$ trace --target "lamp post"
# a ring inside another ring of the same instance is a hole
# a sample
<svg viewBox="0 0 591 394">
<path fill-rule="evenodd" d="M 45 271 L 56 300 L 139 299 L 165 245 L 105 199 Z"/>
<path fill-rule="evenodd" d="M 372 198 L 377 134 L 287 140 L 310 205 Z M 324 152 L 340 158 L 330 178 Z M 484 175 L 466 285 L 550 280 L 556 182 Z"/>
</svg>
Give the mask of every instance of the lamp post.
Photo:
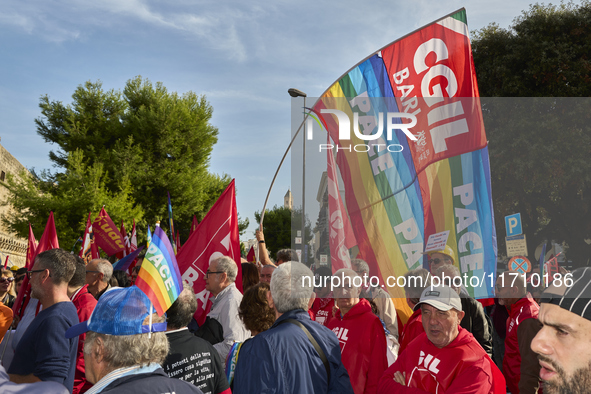
<svg viewBox="0 0 591 394">
<path fill-rule="evenodd" d="M 303 156 L 302 179 L 302 218 L 301 222 L 302 240 L 302 253 L 301 262 L 304 263 L 305 249 L 305 191 L 305 171 L 306 167 L 305 164 L 306 151 L 305 153 L 306 145 L 306 134 L 305 125 L 304 123 L 303 144 Z M 291 88 L 287 90 L 289 94 L 292 98 L 303 97 L 304 103 L 304 109 L 306 105 L 306 100 L 307 94 L 297 89 Z"/>
</svg>

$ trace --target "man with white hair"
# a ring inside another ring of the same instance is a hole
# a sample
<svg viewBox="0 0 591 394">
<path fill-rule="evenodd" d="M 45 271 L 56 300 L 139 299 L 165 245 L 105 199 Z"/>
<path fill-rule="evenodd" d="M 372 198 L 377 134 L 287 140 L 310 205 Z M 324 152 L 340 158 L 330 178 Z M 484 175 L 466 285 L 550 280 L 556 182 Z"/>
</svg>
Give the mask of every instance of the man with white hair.
<svg viewBox="0 0 591 394">
<path fill-rule="evenodd" d="M 457 266 L 446 264 L 439 267 L 435 272 L 435 276 L 443 279 L 442 283 L 447 286 L 450 287 L 460 295 L 462 305 L 462 309 L 465 315 L 461 321 L 460 326 L 470 332 L 491 358 L 493 349 L 492 340 L 492 324 L 488 320 L 481 303 L 468 295 L 461 294 L 462 277 Z"/>
<path fill-rule="evenodd" d="M 275 310 L 276 320 L 270 329 L 259 334 L 242 345 L 235 372 L 233 393 L 334 393 L 342 394 L 353 393 L 348 374 L 342 363 L 339 342 L 334 333 L 320 324 L 311 320 L 307 311 L 309 302 L 313 292 L 313 274 L 305 265 L 294 261 L 281 264 L 273 274 L 267 298 L 269 305 Z"/>
<path fill-rule="evenodd" d="M 243 342 L 251 336 L 250 331 L 246 329 L 238 314 L 239 306 L 242 299 L 242 294 L 236 287 L 235 282 L 238 272 L 238 268 L 234 260 L 227 256 L 223 256 L 211 262 L 205 276 L 206 284 L 206 289 L 215 297 L 210 311 L 208 317 L 220 323 L 223 333 L 223 341 L 213 344 L 223 361 L 225 360 L 234 342 Z"/>
<path fill-rule="evenodd" d="M 372 300 L 376 305 L 378 309 L 380 319 L 385 323 L 386 328 L 395 339 L 398 340 L 399 332 L 397 317 L 397 312 L 394 304 L 389 294 L 382 287 L 378 286 L 374 287 L 368 286 L 363 289 L 362 297 L 366 297 Z M 352 269 L 362 278 L 366 277 L 364 284 L 369 283 L 370 277 L 370 272 L 368 264 L 363 259 L 353 259 L 351 262 Z"/>
<path fill-rule="evenodd" d="M 86 283 L 88 286 L 88 291 L 98 300 L 111 286 L 109 283 L 113 274 L 113 266 L 107 259 L 92 259 L 86 267 Z"/>
</svg>

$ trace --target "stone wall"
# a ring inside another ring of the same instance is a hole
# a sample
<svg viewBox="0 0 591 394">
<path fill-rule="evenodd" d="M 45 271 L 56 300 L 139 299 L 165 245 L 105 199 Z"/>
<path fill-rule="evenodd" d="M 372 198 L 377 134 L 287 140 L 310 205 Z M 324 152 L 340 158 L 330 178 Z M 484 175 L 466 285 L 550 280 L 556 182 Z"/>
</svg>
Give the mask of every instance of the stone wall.
<svg viewBox="0 0 591 394">
<path fill-rule="evenodd" d="M 26 256 L 27 240 L 17 237 L 8 230 L 0 220 L 0 255 L 2 267 L 8 254 L 9 258 L 8 267 L 13 265 L 24 266 Z M 8 194 L 5 184 L 8 174 L 17 175 L 23 171 L 28 171 L 25 167 L 0 144 L 0 201 L 6 201 Z M 8 206 L 0 206 L 0 216 L 8 214 L 13 210 L 9 204 Z"/>
</svg>

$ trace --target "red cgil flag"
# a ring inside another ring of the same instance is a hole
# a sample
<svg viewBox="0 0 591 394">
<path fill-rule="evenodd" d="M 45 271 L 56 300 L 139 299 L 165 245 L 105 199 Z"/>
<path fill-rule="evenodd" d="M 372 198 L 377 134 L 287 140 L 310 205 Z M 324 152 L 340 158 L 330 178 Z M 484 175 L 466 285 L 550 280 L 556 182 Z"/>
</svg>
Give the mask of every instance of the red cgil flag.
<svg viewBox="0 0 591 394">
<path fill-rule="evenodd" d="M 235 182 L 233 179 L 228 186 L 195 230 L 191 234 L 176 257 L 182 279 L 192 285 L 198 301 L 198 308 L 194 316 L 200 326 L 204 322 L 205 318 L 211 307 L 210 293 L 205 288 L 205 274 L 211 262 L 220 257 L 225 256 L 231 257 L 237 264 L 238 272 L 235 284 L 240 291 L 242 291 L 242 282 L 240 250 L 238 223 L 235 195 Z"/>
<path fill-rule="evenodd" d="M 124 240 L 120 233 L 106 211 L 104 207 L 103 207 L 93 223 L 93 229 L 95 237 L 95 241 L 100 248 L 109 256 L 115 255 L 124 250 L 125 246 Z"/>
<path fill-rule="evenodd" d="M 30 225 L 29 238 L 29 249 L 27 252 L 27 268 L 29 271 L 33 267 L 35 258 L 39 254 L 49 249 L 59 248 L 59 244 L 56 231 L 53 212 L 51 211 L 44 231 L 39 243 L 32 254 L 31 251 L 31 247 L 36 242 Z M 13 314 L 21 317 L 30 299 L 30 291 L 31 289 L 27 274 L 24 279 L 16 300 L 13 306 Z M 23 302 L 26 293 L 26 299 L 24 303 Z"/>
<path fill-rule="evenodd" d="M 79 253 L 79 257 L 83 259 L 87 265 L 92 259 L 101 258 L 97 246 L 94 239 L 93 229 L 91 219 L 91 212 L 89 212 L 87 220 L 85 232 L 84 234 L 82 247 Z"/>
<path fill-rule="evenodd" d="M 252 263 L 256 263 L 256 257 L 255 253 L 254 248 L 252 245 L 248 252 L 246 257 L 247 261 Z"/>
</svg>

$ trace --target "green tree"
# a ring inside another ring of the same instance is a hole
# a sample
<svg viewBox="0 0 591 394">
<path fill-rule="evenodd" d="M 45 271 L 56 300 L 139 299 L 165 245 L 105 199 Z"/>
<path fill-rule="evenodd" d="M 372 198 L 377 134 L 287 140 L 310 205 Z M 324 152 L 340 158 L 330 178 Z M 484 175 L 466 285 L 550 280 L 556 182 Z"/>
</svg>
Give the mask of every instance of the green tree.
<svg viewBox="0 0 591 394">
<path fill-rule="evenodd" d="M 208 171 L 210 156 L 214 145 L 217 141 L 218 130 L 210 124 L 213 109 L 203 96 L 190 92 L 181 95 L 169 91 L 159 82 L 155 84 L 138 76 L 128 81 L 122 91 L 104 90 L 101 82 L 87 82 L 76 89 L 69 104 L 51 100 L 47 95 L 40 99 L 41 116 L 35 120 L 37 131 L 46 141 L 57 145 L 57 149 L 49 153 L 57 168 L 57 173 L 44 172 L 37 178 L 21 181 L 14 179 L 9 187 L 11 191 L 8 201 L 18 205 L 14 217 L 4 218 L 7 225 L 22 236 L 26 236 L 26 224 L 36 214 L 41 216 L 40 220 L 46 220 L 48 211 L 54 210 L 57 220 L 65 220 L 59 235 L 69 239 L 84 225 L 88 211 L 104 205 L 114 221 L 136 219 L 141 230 L 159 220 L 167 224 L 167 191 L 171 194 L 175 224 L 183 239 L 187 239 L 194 213 L 200 221 L 231 180 L 229 176 L 213 174 Z M 59 219 L 58 206 L 69 212 L 68 219 Z M 86 191 L 80 195 L 83 183 Z"/>
<path fill-rule="evenodd" d="M 292 244 L 296 248 L 301 248 L 301 245 L 295 245 L 295 235 L 301 228 L 301 210 L 294 210 L 284 207 L 280 207 L 276 205 L 270 210 L 266 210 L 263 223 L 263 232 L 265 236 L 265 243 L 271 258 L 274 258 L 278 250 L 288 248 L 292 248 Z M 309 242 L 312 238 L 312 231 L 310 223 L 306 216 L 305 228 L 306 242 Z M 257 211 L 254 213 L 257 223 L 260 223 L 261 213 Z M 308 266 L 313 257 L 309 249 L 308 258 Z"/>
<path fill-rule="evenodd" d="M 481 97 L 530 97 L 530 99 L 483 99 L 483 110 L 489 145 L 493 198 L 500 252 L 505 253 L 504 216 L 518 212 L 522 214 L 523 228 L 528 238 L 528 250 L 532 258 L 536 246 L 547 239 L 568 243 L 567 256 L 577 265 L 585 265 L 591 255 L 591 246 L 585 241 L 591 239 L 591 132 L 589 99 L 542 99 L 541 97 L 578 97 L 591 96 L 591 2 L 585 1 L 578 6 L 569 3 L 558 6 L 536 4 L 516 18 L 511 28 L 503 29 L 494 23 L 473 34 L 472 48 L 480 93 Z"/>
<path fill-rule="evenodd" d="M 13 214 L 3 216 L 4 223 L 13 231 L 24 237 L 28 236 L 28 226 L 30 222 L 38 238 L 42 235 L 50 211 L 54 212 L 55 225 L 62 248 L 69 249 L 84 231 L 88 212 L 92 211 L 96 215 L 104 205 L 115 222 L 123 220 L 129 223 L 134 219 L 143 224 L 143 209 L 135 204 L 131 193 L 132 187 L 128 180 L 121 181 L 121 189 L 116 192 L 111 192 L 105 187 L 106 173 L 99 162 L 91 167 L 85 165 L 82 151 L 77 150 L 69 155 L 64 173 L 52 175 L 45 171 L 38 176 L 22 173 L 19 177 L 9 176 L 6 186 L 13 197 L 8 200 L 13 208 Z"/>
</svg>

